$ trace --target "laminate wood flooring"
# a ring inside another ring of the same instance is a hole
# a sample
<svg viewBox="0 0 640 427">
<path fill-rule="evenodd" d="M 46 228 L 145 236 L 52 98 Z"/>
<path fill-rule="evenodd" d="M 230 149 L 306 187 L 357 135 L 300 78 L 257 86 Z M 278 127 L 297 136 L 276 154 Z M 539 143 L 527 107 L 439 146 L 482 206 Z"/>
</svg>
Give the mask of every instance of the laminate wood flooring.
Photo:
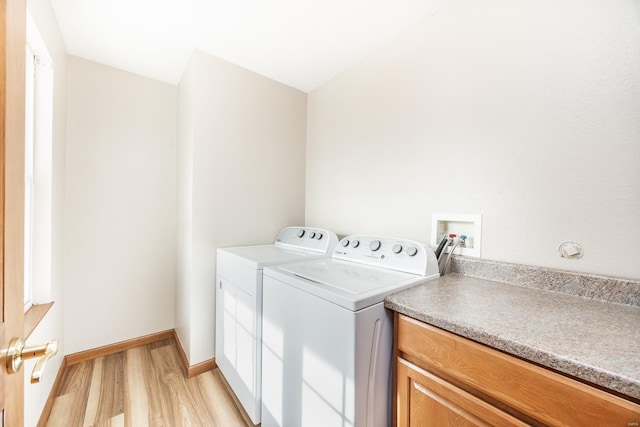
<svg viewBox="0 0 640 427">
<path fill-rule="evenodd" d="M 132 427 L 155 426 L 173 427 L 188 426 L 217 427 L 249 426 L 225 385 L 218 368 L 189 379 L 182 372 L 177 347 L 172 338 L 107 356 L 69 366 L 62 380 L 59 393 L 56 397 L 46 427 Z"/>
</svg>

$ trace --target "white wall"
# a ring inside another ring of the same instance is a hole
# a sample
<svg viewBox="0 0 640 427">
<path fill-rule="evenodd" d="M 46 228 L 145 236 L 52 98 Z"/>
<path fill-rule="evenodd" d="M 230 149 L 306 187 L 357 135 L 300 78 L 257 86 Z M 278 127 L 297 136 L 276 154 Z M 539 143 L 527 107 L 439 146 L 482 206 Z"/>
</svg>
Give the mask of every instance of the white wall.
<svg viewBox="0 0 640 427">
<path fill-rule="evenodd" d="M 190 208 L 179 207 L 192 216 L 181 218 L 179 229 L 191 234 L 180 240 L 192 247 L 181 247 L 180 259 L 189 260 L 187 270 L 179 273 L 177 319 L 188 318 L 188 326 L 178 328 L 178 333 L 192 365 L 214 357 L 215 287 L 215 264 L 216 248 L 220 247 L 273 242 L 279 230 L 286 226 L 304 223 L 305 136 L 306 122 L 306 94 L 215 57 L 195 51 L 180 86 L 181 97 L 188 105 L 181 104 L 180 123 L 190 127 L 191 132 L 181 129 L 179 147 L 179 191 L 192 191 L 191 196 L 179 194 L 178 201 L 192 204 Z M 190 157 L 192 165 L 184 164 Z M 191 177 L 180 176 L 192 172 Z"/>
<path fill-rule="evenodd" d="M 28 345 L 43 343 L 51 339 L 58 338 L 60 346 L 59 353 L 48 362 L 43 378 L 39 384 L 30 384 L 29 378 L 35 361 L 26 361 L 23 370 L 25 377 L 25 426 L 36 426 L 65 353 L 65 346 L 63 326 L 63 310 L 64 306 L 63 283 L 64 220 L 66 141 L 66 105 L 67 95 L 66 50 L 49 0 L 28 0 L 28 8 L 36 24 L 54 64 L 53 150 L 51 210 L 52 208 L 51 249 L 51 296 L 55 303 L 27 341 Z"/>
<path fill-rule="evenodd" d="M 482 258 L 640 279 L 636 242 L 640 241 L 640 60 L 640 5 L 632 0 L 596 1 L 471 0 L 449 3 L 422 25 L 308 95 L 306 223 L 319 223 L 339 233 L 379 233 L 429 241 L 431 214 L 437 212 L 483 214 Z M 584 244 L 585 256 L 574 262 L 559 257 L 558 246 L 568 239 Z"/>
<path fill-rule="evenodd" d="M 68 354 L 174 328 L 176 241 L 176 156 L 178 91 L 177 87 L 74 57 L 68 57 L 68 129 L 66 185 L 65 297 L 64 320 L 65 350 Z"/>
<path fill-rule="evenodd" d="M 178 241 L 177 250 L 176 299 L 175 313 L 176 317 L 176 332 L 187 356 L 191 355 L 191 315 L 192 275 L 193 205 L 193 151 L 195 132 L 195 95 L 197 91 L 195 87 L 195 66 L 192 60 L 183 74 L 179 87 L 178 129 L 177 160 L 177 237 Z"/>
</svg>

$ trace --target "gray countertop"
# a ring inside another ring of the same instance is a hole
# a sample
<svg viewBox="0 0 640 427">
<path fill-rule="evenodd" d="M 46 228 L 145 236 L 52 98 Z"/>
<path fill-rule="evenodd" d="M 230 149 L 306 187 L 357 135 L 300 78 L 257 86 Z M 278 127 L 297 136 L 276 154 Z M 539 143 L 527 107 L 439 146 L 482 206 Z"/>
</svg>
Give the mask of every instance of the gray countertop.
<svg viewBox="0 0 640 427">
<path fill-rule="evenodd" d="M 513 355 L 640 400 L 640 307 L 593 300 L 581 297 L 454 274 L 450 274 L 441 278 L 389 296 L 385 301 L 385 307 Z"/>
</svg>

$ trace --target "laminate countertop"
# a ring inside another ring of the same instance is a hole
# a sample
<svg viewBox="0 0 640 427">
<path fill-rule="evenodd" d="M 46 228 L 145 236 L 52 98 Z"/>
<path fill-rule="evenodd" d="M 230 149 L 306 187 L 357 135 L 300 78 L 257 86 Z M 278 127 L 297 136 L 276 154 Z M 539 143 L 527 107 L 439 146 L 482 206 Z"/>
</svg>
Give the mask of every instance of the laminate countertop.
<svg viewBox="0 0 640 427">
<path fill-rule="evenodd" d="M 633 398 L 640 399 L 640 307 L 596 300 L 539 289 L 524 287 L 457 274 L 451 274 L 389 296 L 384 300 L 387 308 L 510 354 Z"/>
</svg>

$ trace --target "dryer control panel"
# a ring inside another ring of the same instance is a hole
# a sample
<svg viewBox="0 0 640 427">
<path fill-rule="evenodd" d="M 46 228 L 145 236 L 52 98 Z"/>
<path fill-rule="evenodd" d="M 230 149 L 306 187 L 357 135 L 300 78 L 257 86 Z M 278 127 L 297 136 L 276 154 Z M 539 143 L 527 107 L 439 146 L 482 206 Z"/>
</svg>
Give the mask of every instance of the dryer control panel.
<svg viewBox="0 0 640 427">
<path fill-rule="evenodd" d="M 404 272 L 427 276 L 439 273 L 438 264 L 433 250 L 422 243 L 410 240 L 397 238 L 365 235 L 352 235 L 344 238 L 340 241 L 333 251 L 332 258 Z"/>
<path fill-rule="evenodd" d="M 338 239 L 335 233 L 321 228 L 305 227 L 302 226 L 298 227 L 287 227 L 280 231 L 275 241 L 275 245 L 279 247 L 288 247 L 294 249 L 303 249 L 327 254 L 331 254 L 338 242 Z"/>
</svg>

